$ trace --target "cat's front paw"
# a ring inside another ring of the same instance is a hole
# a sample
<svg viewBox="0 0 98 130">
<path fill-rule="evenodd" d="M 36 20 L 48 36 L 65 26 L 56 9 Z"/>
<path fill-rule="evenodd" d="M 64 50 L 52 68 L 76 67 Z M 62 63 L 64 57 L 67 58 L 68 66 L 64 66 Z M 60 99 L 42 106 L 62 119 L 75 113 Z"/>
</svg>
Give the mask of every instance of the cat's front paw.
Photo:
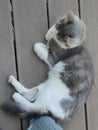
<svg viewBox="0 0 98 130">
<path fill-rule="evenodd" d="M 15 79 L 16 78 L 12 75 L 11 74 L 8 78 L 8 83 L 12 84 L 12 83 Z"/>
<path fill-rule="evenodd" d="M 42 50 L 48 48 L 46 47 L 47 46 L 42 43 L 35 43 L 34 47 L 34 51 L 37 53 L 44 51 Z"/>
<path fill-rule="evenodd" d="M 34 46 L 34 51 L 40 59 L 45 60 L 47 59 L 48 55 L 48 51 L 47 46 L 42 43 L 36 43 Z"/>
</svg>

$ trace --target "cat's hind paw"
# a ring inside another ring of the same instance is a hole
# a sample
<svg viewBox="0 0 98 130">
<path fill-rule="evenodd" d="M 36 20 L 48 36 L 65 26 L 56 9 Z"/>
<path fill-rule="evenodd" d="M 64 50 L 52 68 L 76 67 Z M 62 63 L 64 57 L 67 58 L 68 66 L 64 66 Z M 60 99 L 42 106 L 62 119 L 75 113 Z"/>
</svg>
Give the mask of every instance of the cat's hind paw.
<svg viewBox="0 0 98 130">
<path fill-rule="evenodd" d="M 12 84 L 12 83 L 15 79 L 16 78 L 12 75 L 11 74 L 8 78 L 8 83 Z"/>
<path fill-rule="evenodd" d="M 13 100 L 18 103 L 19 103 L 19 102 L 22 96 L 18 93 L 16 91 L 12 96 Z"/>
</svg>

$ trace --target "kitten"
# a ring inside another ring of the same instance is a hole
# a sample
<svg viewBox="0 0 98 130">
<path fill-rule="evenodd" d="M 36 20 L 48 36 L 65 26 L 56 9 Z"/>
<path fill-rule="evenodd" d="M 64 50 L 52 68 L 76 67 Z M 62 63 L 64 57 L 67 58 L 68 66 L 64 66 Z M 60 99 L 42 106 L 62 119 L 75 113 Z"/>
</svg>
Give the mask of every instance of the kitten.
<svg viewBox="0 0 98 130">
<path fill-rule="evenodd" d="M 16 104 L 15 105 L 19 111 L 21 111 L 20 115 L 22 116 L 34 113 L 46 114 L 50 113 L 55 117 L 61 119 L 69 120 L 86 101 L 89 93 L 91 89 L 94 84 L 94 72 L 92 63 L 89 54 L 87 50 L 84 46 L 84 41 L 86 33 L 86 29 L 85 25 L 83 21 L 79 19 L 79 17 L 75 15 L 72 11 L 68 11 L 66 15 L 63 17 L 55 24 L 49 29 L 46 35 L 47 45 L 46 45 L 42 43 L 36 43 L 34 46 L 34 50 L 38 57 L 42 60 L 48 65 L 50 70 L 48 74 L 48 78 L 45 82 L 40 84 L 37 86 L 30 89 L 25 88 L 25 87 L 18 82 L 12 75 L 9 76 L 8 81 L 14 87 L 17 92 L 15 92 L 12 96 L 12 97 Z"/>
</svg>

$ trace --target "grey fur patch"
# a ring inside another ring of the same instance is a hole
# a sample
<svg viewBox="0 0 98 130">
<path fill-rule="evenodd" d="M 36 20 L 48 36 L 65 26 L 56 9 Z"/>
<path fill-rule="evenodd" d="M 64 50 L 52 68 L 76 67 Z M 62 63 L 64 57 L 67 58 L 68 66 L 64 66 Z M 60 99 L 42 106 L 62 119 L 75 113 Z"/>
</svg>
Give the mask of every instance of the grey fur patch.
<svg viewBox="0 0 98 130">
<path fill-rule="evenodd" d="M 61 37 L 66 36 L 72 37 L 71 38 L 76 36 L 77 34 L 77 29 L 76 31 L 77 27 L 76 29 L 75 24 L 74 22 L 67 22 L 67 24 L 58 24 L 60 25 L 56 24 L 56 29 L 57 29 L 59 33 L 58 33 Z"/>
<path fill-rule="evenodd" d="M 62 61 L 65 63 L 66 63 L 65 70 L 61 75 L 61 78 L 63 82 L 67 84 L 67 85 L 70 89 L 75 91 L 76 93 L 78 88 L 80 90 L 81 90 L 85 88 L 85 87 L 90 88 L 94 83 L 94 72 L 92 62 L 89 55 L 87 50 L 83 47 L 82 46 L 81 51 L 79 54 L 74 55 L 71 57 Z"/>
<path fill-rule="evenodd" d="M 65 117 L 66 121 L 71 119 L 75 113 L 75 110 L 77 106 L 77 101 L 74 100 L 77 98 L 73 99 L 72 101 L 64 99 L 63 98 L 61 102 L 60 103 L 60 104 L 65 112 L 65 115 L 66 119 Z"/>
<path fill-rule="evenodd" d="M 57 43 L 54 39 L 51 39 L 49 42 L 49 51 L 48 49 L 49 52 L 48 57 L 48 61 L 53 65 L 57 63 L 63 56 L 65 53 L 65 49 L 62 49 Z"/>
<path fill-rule="evenodd" d="M 68 59 L 70 57 L 75 55 L 79 53 L 81 53 L 82 49 L 82 47 L 80 46 L 78 46 L 74 48 L 70 48 L 66 49 L 66 50 L 60 47 L 54 39 L 51 39 L 49 42 L 49 47 L 48 51 L 49 51 L 48 57 L 48 61 L 53 65 L 62 60 Z"/>
<path fill-rule="evenodd" d="M 81 53 L 74 55 L 73 56 L 68 58 L 68 59 L 63 60 L 64 64 L 65 62 L 66 64 L 64 72 L 61 73 L 61 79 L 67 86 L 70 90 L 70 94 L 74 100 L 73 101 L 73 102 L 68 101 L 69 105 L 68 104 L 67 108 L 70 112 L 69 116 L 73 116 L 81 106 L 84 102 L 85 103 L 87 99 L 92 87 L 94 84 L 94 71 L 91 59 L 89 54 L 87 50 L 83 47 L 82 48 Z M 61 105 L 65 111 L 66 105 L 66 100 L 62 99 L 61 104 Z"/>
<path fill-rule="evenodd" d="M 69 21 L 66 23 L 60 21 L 60 22 L 55 25 L 56 28 L 58 32 L 57 35 L 57 39 L 64 42 L 67 42 L 67 38 L 71 39 L 74 38 L 79 38 L 81 42 L 82 41 L 85 40 L 83 38 L 85 34 L 86 29 L 84 24 L 80 19 L 80 23 L 79 21 L 76 21 L 72 20 L 74 21 Z"/>
</svg>

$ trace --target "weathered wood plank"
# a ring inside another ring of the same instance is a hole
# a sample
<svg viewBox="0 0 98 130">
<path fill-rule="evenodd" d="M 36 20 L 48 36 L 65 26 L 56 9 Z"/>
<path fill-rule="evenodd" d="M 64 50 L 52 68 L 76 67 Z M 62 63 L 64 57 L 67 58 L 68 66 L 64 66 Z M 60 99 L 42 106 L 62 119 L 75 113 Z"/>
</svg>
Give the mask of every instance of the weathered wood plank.
<svg viewBox="0 0 98 130">
<path fill-rule="evenodd" d="M 4 102 L 9 100 L 11 96 L 12 92 L 12 88 L 8 85 L 7 80 L 8 75 L 12 73 L 15 75 L 16 72 L 14 71 L 16 70 L 15 67 L 14 50 L 13 39 L 11 31 L 12 27 L 11 28 L 11 23 L 10 6 L 10 2 L 7 0 L 0 0 L 0 104 L 2 104 Z M 3 112 L 5 111 L 0 110 L 0 128 L 2 128 L 4 130 L 18 130 L 22 129 L 20 127 L 20 120 L 16 117 L 12 116 L 7 113 Z"/>
<path fill-rule="evenodd" d="M 50 21 L 50 25 L 52 25 L 58 17 L 59 17 L 65 14 L 67 12 L 65 11 L 71 10 L 77 14 L 78 14 L 78 1 L 76 0 L 72 1 L 74 0 L 49 0 L 49 14 L 50 18 L 49 16 Z M 64 129 L 65 130 L 85 130 L 85 118 L 84 109 L 82 109 L 75 117 L 70 123 L 60 122 L 60 123 Z"/>
<path fill-rule="evenodd" d="M 98 53 L 97 55 L 98 49 L 98 45 L 97 41 L 98 43 L 97 37 L 98 39 L 98 13 L 97 15 L 98 9 L 98 1 L 96 0 L 91 1 L 93 0 L 81 0 L 81 12 L 82 20 L 83 18 L 87 26 L 87 40 L 86 38 L 87 47 L 88 47 L 90 51 L 92 56 L 95 69 L 95 86 L 96 86 L 93 90 L 91 94 L 87 103 L 87 112 L 88 126 L 88 130 L 97 130 L 98 128 L 98 86 L 97 88 L 98 84 Z"/>
<path fill-rule="evenodd" d="M 24 84 L 24 86 L 28 87 L 29 88 L 38 84 L 43 81 L 46 77 L 47 73 L 46 72 L 46 67 L 40 59 L 35 55 L 33 51 L 33 47 L 34 43 L 39 41 L 39 42 L 43 41 L 45 33 L 46 33 L 47 29 L 47 23 L 46 2 L 43 0 L 35 0 L 37 1 L 29 0 L 13 0 L 14 17 L 15 21 L 15 25 L 16 43 L 17 50 L 18 62 L 19 76 L 20 82 Z M 24 124 L 24 130 L 26 129 L 26 126 Z"/>
<path fill-rule="evenodd" d="M 48 0 L 49 2 L 49 11 L 50 21 L 50 25 L 54 24 L 54 23 L 56 20 L 64 15 L 65 15 L 65 14 L 68 10 L 72 10 L 74 13 L 78 14 L 78 4 L 77 0 Z"/>
<path fill-rule="evenodd" d="M 84 107 L 82 107 L 81 110 L 78 111 L 78 112 L 72 120 L 68 122 L 60 121 L 59 122 L 63 129 L 66 130 L 86 130 L 85 125 L 85 120 Z"/>
</svg>

